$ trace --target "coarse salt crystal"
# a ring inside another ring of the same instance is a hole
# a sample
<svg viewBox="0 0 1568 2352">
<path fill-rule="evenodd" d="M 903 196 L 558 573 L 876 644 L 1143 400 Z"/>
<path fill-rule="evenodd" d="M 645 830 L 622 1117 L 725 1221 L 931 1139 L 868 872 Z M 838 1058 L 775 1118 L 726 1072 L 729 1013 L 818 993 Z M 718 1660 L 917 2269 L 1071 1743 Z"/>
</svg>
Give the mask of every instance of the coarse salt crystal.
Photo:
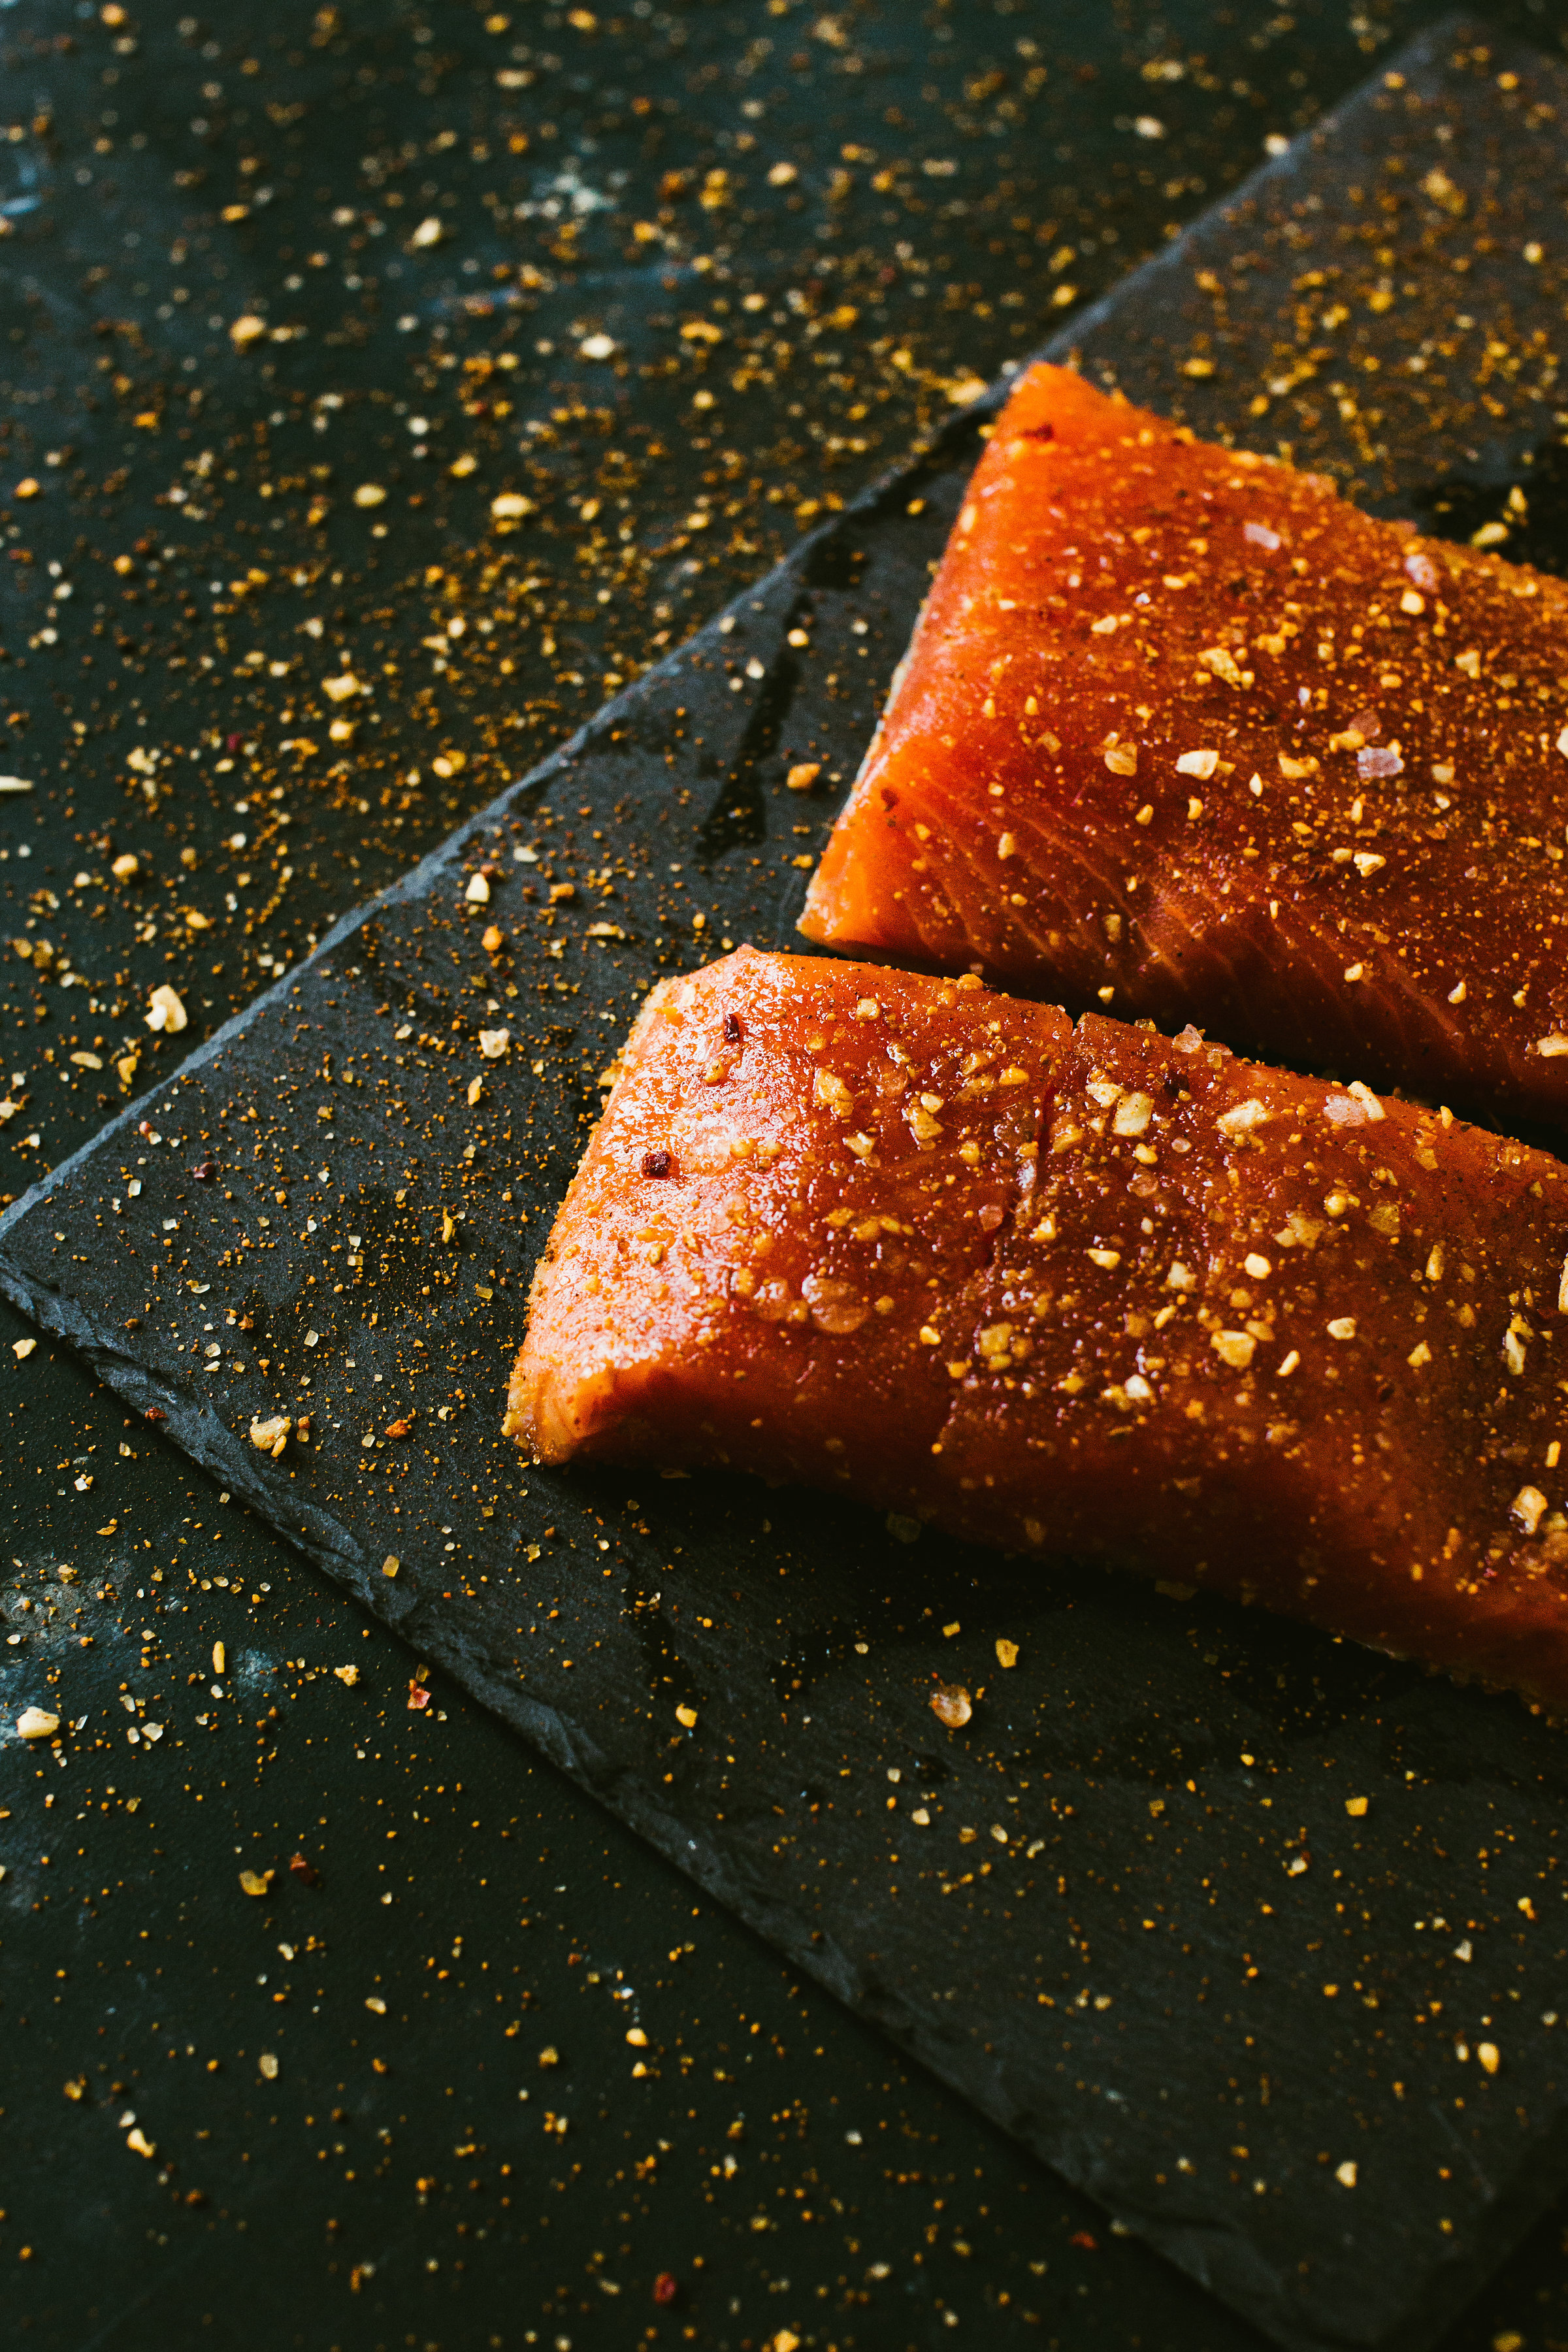
<svg viewBox="0 0 1568 2352">
<path fill-rule="evenodd" d="M 1367 1100 L 1363 1100 L 1352 1088 L 1342 1095 L 1325 1097 L 1321 1113 L 1331 1123 L 1339 1126 L 1352 1127 L 1382 1120 L 1385 1116 L 1381 1104 L 1369 1095 Z"/>
</svg>

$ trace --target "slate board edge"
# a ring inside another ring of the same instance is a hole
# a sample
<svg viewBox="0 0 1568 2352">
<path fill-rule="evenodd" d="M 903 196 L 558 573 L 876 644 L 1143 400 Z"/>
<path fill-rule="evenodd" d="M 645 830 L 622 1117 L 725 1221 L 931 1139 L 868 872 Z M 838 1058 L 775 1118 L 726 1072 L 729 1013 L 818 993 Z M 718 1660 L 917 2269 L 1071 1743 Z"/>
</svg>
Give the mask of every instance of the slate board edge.
<svg viewBox="0 0 1568 2352">
<path fill-rule="evenodd" d="M 955 2068 L 943 2039 L 925 2030 L 897 1995 L 879 1987 L 792 1907 L 773 1901 L 699 1847 L 640 1780 L 611 1772 L 595 1742 L 563 1713 L 527 1698 L 466 1647 L 450 1624 L 400 1591 L 331 1514 L 301 1508 L 257 1453 L 193 1391 L 163 1384 L 78 1305 L 30 1278 L 4 1247 L 7 1231 L 156 1108 L 157 1101 L 268 1013 L 281 1008 L 303 975 L 320 966 L 385 908 L 421 896 L 482 834 L 546 792 L 658 688 L 678 677 L 692 654 L 718 649 L 721 619 L 809 577 L 825 549 L 957 455 L 966 436 L 1000 409 L 1012 385 L 1007 378 L 960 410 L 665 658 L 374 899 L 339 919 L 315 950 L 0 1215 L 0 1294 L 47 1333 L 65 1341 L 135 1411 L 160 1412 L 164 1433 L 383 1621 L 435 1661 L 560 1769 L 797 1966 L 1078 2188 L 1107 2201 L 1076 2135 L 1051 2138 L 1008 2095 L 1000 2075 L 977 2083 L 971 2055 Z M 1462 12 L 1426 29 L 1327 114 L 1030 356 L 1066 364 L 1148 286 L 1187 266 L 1194 247 L 1273 183 L 1289 176 L 1394 69 L 1418 70 L 1456 40 L 1486 41 L 1495 56 L 1540 54 Z M 1551 2200 L 1568 2158 L 1568 2119 L 1537 2140 L 1488 2210 L 1485 2250 L 1456 2251 L 1429 2270 L 1415 2306 L 1377 2341 L 1381 2352 L 1425 2352 Z M 1286 2299 L 1284 2280 L 1266 2272 L 1240 2233 L 1121 2214 L 1118 2221 L 1290 2352 L 1313 2352 L 1373 2339 L 1302 2331 Z"/>
</svg>

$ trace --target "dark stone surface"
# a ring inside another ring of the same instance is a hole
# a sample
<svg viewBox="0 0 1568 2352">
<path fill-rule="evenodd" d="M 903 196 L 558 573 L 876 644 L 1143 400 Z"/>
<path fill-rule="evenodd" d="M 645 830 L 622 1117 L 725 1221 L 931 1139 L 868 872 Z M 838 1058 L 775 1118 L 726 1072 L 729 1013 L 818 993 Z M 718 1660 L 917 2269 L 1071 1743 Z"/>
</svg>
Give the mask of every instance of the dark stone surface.
<svg viewBox="0 0 1568 2352">
<path fill-rule="evenodd" d="M 314 2342 L 622 2340 L 633 2315 L 714 2342 L 945 2340 L 948 2315 L 1017 2333 L 1098 2341 L 1241 2346 L 1253 2337 L 1131 2242 L 1144 2237 L 1280 2342 L 1431 2342 L 1557 2181 L 1561 1738 L 1518 1710 L 1266 1622 L 1065 1572 L 1045 1580 L 793 1496 L 521 1470 L 494 1426 L 530 1264 L 593 1115 L 597 1079 L 649 977 L 729 938 L 786 943 L 825 805 L 782 791 L 792 758 L 848 777 L 961 488 L 982 405 L 607 712 L 13 1209 L 2 1233 L 6 1290 L 117 1391 L 32 1513 L 19 1476 L 4 1718 L 46 1699 L 68 1717 L 58 1762 L 8 1738 L 6 1963 L 26 2009 L 31 2168 L 5 2226 L 37 2263 L 36 2341 L 134 2343 L 215 2330 Z M 1446 34 L 1127 289 L 1069 330 L 1087 363 L 1162 406 L 1336 469 L 1369 502 L 1490 520 L 1556 422 L 1535 323 L 1560 315 L 1558 75 L 1471 32 Z M 20 1470 L 47 1482 L 77 1375 L 23 1359 Z M 950 1742 L 923 1705 L 933 1663 L 988 1689 L 969 1734 Z M 879 2069 L 878 2043 L 811 1989 L 815 1979 L 966 2097 Z M 437 1670 L 431 1680 L 267 1536 L 275 1528 Z M 1110 2210 L 1123 2242 L 972 2116 L 976 2105 Z M 272 1463 L 247 1441 L 253 1415 L 310 1412 L 311 1433 Z M 1485 238 L 1480 328 L 1454 328 L 1447 286 Z M 453 1685 L 522 1732 L 568 1779 L 540 1772 Z M 185 1476 L 146 1412 L 229 1496 Z M 780 1975 L 715 1901 L 792 1962 Z M 680 2277 L 677 2305 L 648 2302 L 660 2269 Z M 462 897 L 481 865 L 497 867 L 486 906 Z M 698 1907 L 648 1845 L 698 1882 Z"/>
</svg>

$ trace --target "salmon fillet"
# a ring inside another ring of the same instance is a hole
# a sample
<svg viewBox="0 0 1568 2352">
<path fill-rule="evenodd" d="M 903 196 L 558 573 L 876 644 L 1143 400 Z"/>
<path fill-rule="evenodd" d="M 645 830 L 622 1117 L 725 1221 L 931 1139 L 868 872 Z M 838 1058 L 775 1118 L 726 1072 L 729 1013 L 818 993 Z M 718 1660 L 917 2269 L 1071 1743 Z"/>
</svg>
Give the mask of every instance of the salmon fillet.
<svg viewBox="0 0 1568 2352">
<path fill-rule="evenodd" d="M 721 1465 L 810 1484 L 1016 1553 L 1074 1555 L 1223 1592 L 1559 1707 L 1568 1703 L 1568 1469 L 1558 1467 L 1568 1171 L 1549 1156 L 1432 1112 L 1237 1059 L 1223 1046 L 994 995 L 980 982 L 742 950 L 651 993 L 537 1272 L 505 1428 L 539 1458 Z"/>
<path fill-rule="evenodd" d="M 1251 1052 L 1534 1122 L 1568 1118 L 1568 989 L 1563 856 L 1568 784 L 1568 588 L 1552 579 L 1358 513 L 1317 476 L 1215 446 L 1043 363 L 1021 378 L 981 459 L 881 724 L 810 888 L 801 929 L 822 943 L 948 968 L 971 966 L 1025 992 L 1176 1025 L 1191 1018 Z"/>
</svg>

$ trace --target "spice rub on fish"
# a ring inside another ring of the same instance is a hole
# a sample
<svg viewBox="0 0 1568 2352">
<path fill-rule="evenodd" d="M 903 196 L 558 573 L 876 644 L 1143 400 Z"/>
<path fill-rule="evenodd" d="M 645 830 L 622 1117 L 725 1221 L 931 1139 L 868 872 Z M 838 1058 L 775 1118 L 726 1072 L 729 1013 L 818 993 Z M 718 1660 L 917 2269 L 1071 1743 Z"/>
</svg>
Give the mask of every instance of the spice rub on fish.
<svg viewBox="0 0 1568 2352">
<path fill-rule="evenodd" d="M 983 455 L 883 720 L 811 886 L 801 929 L 816 941 L 952 967 L 975 964 L 1006 985 L 1176 1026 L 1192 1018 L 1246 1049 L 1299 1066 L 1352 1067 L 1375 1083 L 1556 1125 L 1568 1120 L 1568 893 L 1563 877 L 1568 766 L 1568 585 L 1359 513 L 1317 476 L 1213 445 L 1047 365 L 1023 377 Z"/>
<path fill-rule="evenodd" d="M 528 1334 L 512 1375 L 506 1430 L 546 1462 L 584 1454 L 672 1465 L 720 1464 L 813 1484 L 1013 1551 L 1079 1556 L 1255 1601 L 1363 1642 L 1568 1707 L 1568 1463 L 1561 1462 L 1568 1171 L 1543 1153 L 1373 1094 L 1239 1061 L 1219 1045 L 992 995 L 979 982 L 742 951 L 650 995 L 535 1277 Z"/>
</svg>

